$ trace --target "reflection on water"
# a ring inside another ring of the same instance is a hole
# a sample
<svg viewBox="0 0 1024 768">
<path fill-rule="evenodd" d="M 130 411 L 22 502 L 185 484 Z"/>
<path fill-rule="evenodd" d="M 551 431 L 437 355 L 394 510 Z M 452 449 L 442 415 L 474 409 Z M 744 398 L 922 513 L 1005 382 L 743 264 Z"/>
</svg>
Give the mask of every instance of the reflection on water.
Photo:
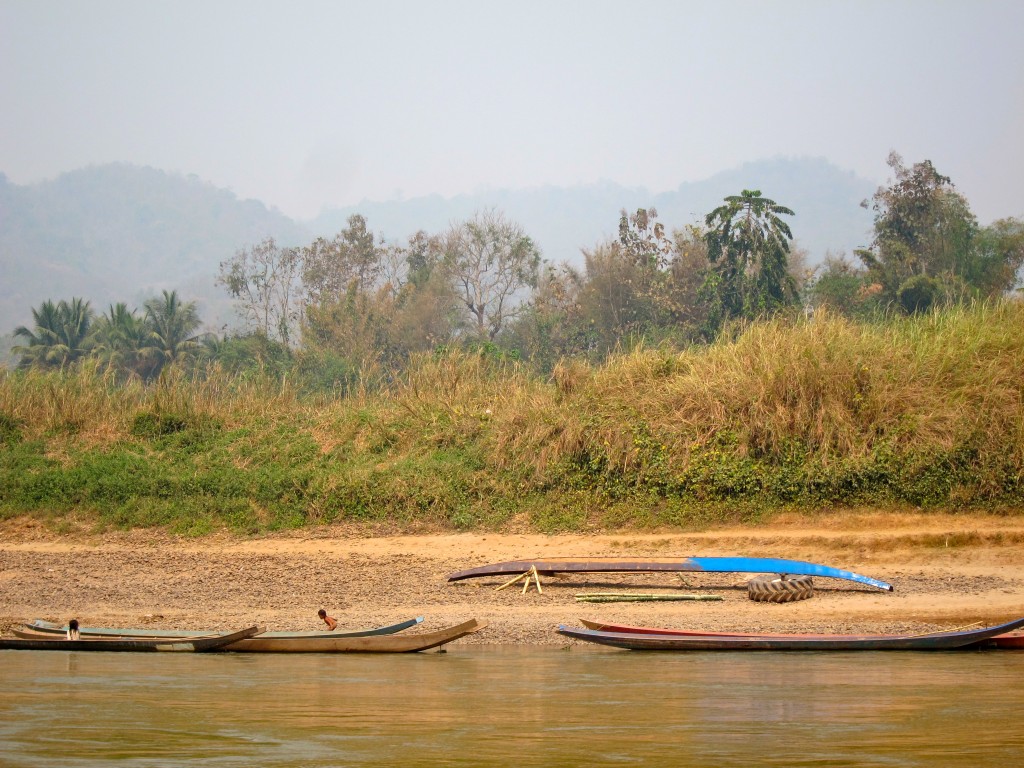
<svg viewBox="0 0 1024 768">
<path fill-rule="evenodd" d="M 1024 731 L 1018 720 L 1024 705 L 1024 652 L 914 653 L 644 653 L 582 649 L 495 649 L 454 646 L 447 654 L 381 655 L 168 655 L 0 651 L 0 766 L 95 766 L 116 762 L 123 766 L 369 766 L 588 765 L 972 766 L 1016 763 L 1024 753 Z"/>
</svg>

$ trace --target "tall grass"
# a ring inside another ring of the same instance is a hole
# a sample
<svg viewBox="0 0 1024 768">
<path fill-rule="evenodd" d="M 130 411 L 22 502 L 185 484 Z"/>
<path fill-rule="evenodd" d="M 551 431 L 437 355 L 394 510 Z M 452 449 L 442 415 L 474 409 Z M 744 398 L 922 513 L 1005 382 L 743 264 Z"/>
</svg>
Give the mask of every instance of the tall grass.
<svg viewBox="0 0 1024 768">
<path fill-rule="evenodd" d="M 972 503 L 1017 497 L 1024 458 L 1024 309 L 1018 302 L 968 307 L 880 324 L 858 324 L 822 312 L 810 321 L 755 323 L 735 339 L 679 353 L 640 349 L 614 359 L 577 382 L 559 407 L 548 406 L 507 424 L 496 461 L 531 462 L 539 472 L 553 462 L 573 462 L 609 487 L 656 483 L 672 494 L 690 493 L 711 498 L 768 493 L 777 499 L 820 502 L 893 499 L 916 503 L 965 501 Z"/>
<path fill-rule="evenodd" d="M 289 382 L 257 377 L 233 378 L 215 369 L 195 378 L 169 375 L 152 385 L 116 384 L 88 367 L 66 373 L 17 372 L 0 376 L 0 515 L 41 512 L 61 517 L 71 512 L 112 525 L 168 525 L 197 532 L 224 524 L 250 531 L 350 518 L 405 528 L 494 526 L 524 518 L 543 531 L 597 525 L 691 525 L 726 516 L 749 516 L 775 508 L 859 503 L 1018 508 L 1024 495 L 1024 306 L 1008 302 L 957 308 L 929 315 L 864 325 L 820 312 L 812 320 L 759 322 L 712 345 L 679 351 L 638 347 L 599 366 L 563 360 L 550 379 L 538 378 L 521 365 L 465 351 L 423 356 L 387 387 L 355 386 L 347 396 L 303 396 Z"/>
</svg>

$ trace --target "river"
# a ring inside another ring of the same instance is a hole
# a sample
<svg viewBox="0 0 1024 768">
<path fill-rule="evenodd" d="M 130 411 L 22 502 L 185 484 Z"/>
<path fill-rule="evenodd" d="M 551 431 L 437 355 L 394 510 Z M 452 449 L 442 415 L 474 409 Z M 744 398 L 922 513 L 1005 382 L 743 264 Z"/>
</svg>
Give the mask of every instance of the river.
<svg viewBox="0 0 1024 768">
<path fill-rule="evenodd" d="M 117 765 L 124 768 L 164 766 L 481 766 L 833 766 L 878 767 L 1011 765 L 1024 759 L 1024 652 L 648 653 L 584 648 L 507 648 L 453 645 L 447 653 L 376 655 L 150 654 L 0 651 L 0 765 L 69 768 Z"/>
</svg>

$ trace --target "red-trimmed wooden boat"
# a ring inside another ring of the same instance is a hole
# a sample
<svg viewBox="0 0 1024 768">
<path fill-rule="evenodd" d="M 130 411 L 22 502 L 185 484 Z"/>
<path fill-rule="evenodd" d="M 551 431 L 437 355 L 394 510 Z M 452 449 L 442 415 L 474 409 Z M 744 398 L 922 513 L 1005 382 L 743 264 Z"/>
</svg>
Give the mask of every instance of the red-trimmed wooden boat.
<svg viewBox="0 0 1024 768">
<path fill-rule="evenodd" d="M 293 632 L 283 631 L 264 632 L 259 636 L 263 639 L 280 638 L 305 638 L 326 639 L 383 635 L 390 635 L 415 626 L 423 622 L 423 616 L 388 625 L 374 628 L 328 631 Z M 79 629 L 82 637 L 131 638 L 145 639 L 206 637 L 217 633 L 211 630 L 172 630 L 125 628 L 83 627 Z M 31 623 L 12 630 L 15 635 L 21 637 L 37 638 L 41 635 L 65 635 L 68 626 L 37 619 Z"/>
<path fill-rule="evenodd" d="M 1018 633 L 1008 633 L 1010 634 L 999 635 L 993 638 L 985 644 L 988 647 L 993 647 L 1006 650 L 1024 650 L 1024 634 Z"/>
<path fill-rule="evenodd" d="M 924 635 L 844 635 L 822 636 L 792 635 L 679 635 L 626 632 L 612 632 L 559 626 L 557 631 L 565 636 L 592 643 L 634 650 L 677 651 L 732 651 L 881 650 L 953 650 L 977 645 L 1024 626 L 1024 617 L 1001 625 L 972 630 L 932 633 Z"/>
<path fill-rule="evenodd" d="M 844 635 L 817 633 L 785 634 L 777 633 L 742 633 L 718 632 L 634 626 L 592 621 L 580 618 L 581 623 L 588 629 L 607 632 L 680 636 L 743 637 L 798 637 L 815 638 L 844 637 Z M 1024 650 L 1024 634 L 1015 632 L 995 636 L 981 644 L 985 647 L 1008 649 L 1019 649 Z"/>
<path fill-rule="evenodd" d="M 244 641 L 263 631 L 262 627 L 254 626 L 240 631 L 209 636 L 184 639 L 180 638 L 155 638 L 151 639 L 129 638 L 83 638 L 72 640 L 57 636 L 31 639 L 27 638 L 0 638 L 0 650 L 40 650 L 126 652 L 206 652 L 220 650 L 232 644 Z"/>
<path fill-rule="evenodd" d="M 892 585 L 866 576 L 827 566 L 801 561 L 772 558 L 728 557 L 692 557 L 688 558 L 653 558 L 635 559 L 613 558 L 516 560 L 490 564 L 453 573 L 448 578 L 449 582 L 488 576 L 505 576 L 525 573 L 534 568 L 541 575 L 559 573 L 617 573 L 640 572 L 716 572 L 775 573 L 791 575 L 802 575 L 849 580 L 887 591 L 893 591 Z"/>
<path fill-rule="evenodd" d="M 586 629 L 605 632 L 639 634 L 671 635 L 688 636 L 731 636 L 735 637 L 766 636 L 761 633 L 727 633 L 692 630 L 682 630 L 670 628 L 647 627 L 626 625 L 602 622 L 597 622 L 581 618 L 580 621 Z"/>
</svg>

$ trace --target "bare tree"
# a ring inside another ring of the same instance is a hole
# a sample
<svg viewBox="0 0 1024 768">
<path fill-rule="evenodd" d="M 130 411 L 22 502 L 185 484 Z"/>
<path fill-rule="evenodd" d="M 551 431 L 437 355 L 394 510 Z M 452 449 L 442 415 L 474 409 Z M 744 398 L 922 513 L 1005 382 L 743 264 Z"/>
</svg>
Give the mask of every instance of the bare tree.
<svg viewBox="0 0 1024 768">
<path fill-rule="evenodd" d="M 479 339 L 493 340 L 508 322 L 523 311 L 523 291 L 537 285 L 540 262 L 540 251 L 518 224 L 506 220 L 502 213 L 492 210 L 478 213 L 468 221 L 452 226 L 445 239 L 445 265 L 453 286 L 467 310 L 473 334 Z"/>
<path fill-rule="evenodd" d="M 278 339 L 288 347 L 297 342 L 296 335 L 302 319 L 302 251 L 294 248 L 280 248 L 273 238 L 266 238 L 260 244 L 238 251 L 231 259 L 221 262 L 217 283 L 224 286 L 237 301 L 248 326 L 270 338 Z"/>
</svg>

